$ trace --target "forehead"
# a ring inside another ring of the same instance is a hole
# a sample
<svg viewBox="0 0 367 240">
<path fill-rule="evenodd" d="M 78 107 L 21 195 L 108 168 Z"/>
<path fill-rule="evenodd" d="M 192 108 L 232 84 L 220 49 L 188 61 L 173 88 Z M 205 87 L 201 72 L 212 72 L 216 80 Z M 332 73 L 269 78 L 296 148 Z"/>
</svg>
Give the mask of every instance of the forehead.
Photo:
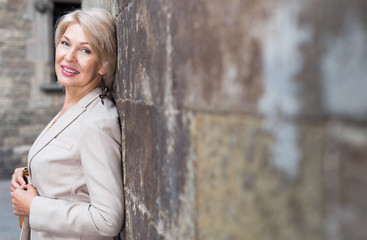
<svg viewBox="0 0 367 240">
<path fill-rule="evenodd" d="M 66 29 L 63 35 L 63 36 L 67 38 L 71 41 L 74 41 L 82 43 L 89 44 L 89 39 L 87 35 L 85 33 L 83 29 L 80 24 L 76 23 L 72 23 L 74 24 L 70 24 Z"/>
</svg>

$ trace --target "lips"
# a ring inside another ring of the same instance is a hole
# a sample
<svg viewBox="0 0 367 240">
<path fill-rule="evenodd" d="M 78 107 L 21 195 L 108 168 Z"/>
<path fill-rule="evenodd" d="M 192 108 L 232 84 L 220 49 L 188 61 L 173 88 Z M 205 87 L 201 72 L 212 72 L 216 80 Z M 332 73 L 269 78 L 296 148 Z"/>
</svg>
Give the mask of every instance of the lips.
<svg viewBox="0 0 367 240">
<path fill-rule="evenodd" d="M 80 72 L 73 68 L 69 66 L 65 65 L 61 65 L 61 70 L 63 74 L 63 75 L 68 76 L 74 76 L 80 73 Z"/>
</svg>

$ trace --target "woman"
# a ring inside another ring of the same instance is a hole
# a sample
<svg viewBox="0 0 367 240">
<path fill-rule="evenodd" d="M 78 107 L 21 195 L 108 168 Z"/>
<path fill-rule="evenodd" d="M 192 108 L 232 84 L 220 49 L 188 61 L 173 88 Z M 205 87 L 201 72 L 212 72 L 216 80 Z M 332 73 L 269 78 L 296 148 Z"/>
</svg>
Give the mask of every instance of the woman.
<svg viewBox="0 0 367 240">
<path fill-rule="evenodd" d="M 14 215 L 25 216 L 20 239 L 112 239 L 120 232 L 123 222 L 123 194 L 121 164 L 121 134 L 116 107 L 106 94 L 106 89 L 111 87 L 114 75 L 116 60 L 116 42 L 114 21 L 107 11 L 100 9 L 90 9 L 88 10 L 77 10 L 66 15 L 59 20 L 55 35 L 56 52 L 55 61 L 55 69 L 58 80 L 65 88 L 65 97 L 64 104 L 61 110 L 43 131 L 33 145 L 28 155 L 29 185 L 23 178 L 23 168 L 15 169 L 11 182 L 11 191 Z"/>
</svg>

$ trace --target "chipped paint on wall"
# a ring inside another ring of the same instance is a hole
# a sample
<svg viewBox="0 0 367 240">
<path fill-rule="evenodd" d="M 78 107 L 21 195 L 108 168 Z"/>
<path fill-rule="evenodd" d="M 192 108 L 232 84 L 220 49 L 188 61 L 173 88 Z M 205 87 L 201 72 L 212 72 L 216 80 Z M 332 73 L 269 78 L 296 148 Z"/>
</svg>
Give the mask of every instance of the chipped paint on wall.
<svg viewBox="0 0 367 240">
<path fill-rule="evenodd" d="M 265 120 L 265 128 L 273 134 L 274 138 L 274 143 L 271 152 L 270 161 L 275 167 L 284 172 L 290 177 L 294 177 L 297 175 L 300 158 L 298 143 L 298 131 L 293 123 L 284 119 L 295 117 L 300 111 L 300 105 L 298 93 L 299 87 L 296 79 L 297 75 L 301 70 L 304 62 L 300 47 L 311 39 L 312 33 L 311 29 L 304 25 L 300 25 L 298 20 L 304 3 L 293 1 L 278 5 L 268 22 L 268 26 L 262 41 L 264 50 L 263 53 L 264 78 L 265 92 L 260 102 L 260 112 L 264 114 Z"/>
<path fill-rule="evenodd" d="M 367 93 L 366 95 L 367 83 L 366 79 L 367 73 L 367 49 L 366 45 L 367 39 L 367 33 L 359 18 L 354 13 L 348 13 L 346 17 L 339 35 L 334 35 L 329 37 L 324 40 L 325 52 L 321 60 L 322 85 L 323 97 L 323 106 L 327 113 L 351 117 L 357 119 L 361 119 L 367 115 Z"/>
</svg>

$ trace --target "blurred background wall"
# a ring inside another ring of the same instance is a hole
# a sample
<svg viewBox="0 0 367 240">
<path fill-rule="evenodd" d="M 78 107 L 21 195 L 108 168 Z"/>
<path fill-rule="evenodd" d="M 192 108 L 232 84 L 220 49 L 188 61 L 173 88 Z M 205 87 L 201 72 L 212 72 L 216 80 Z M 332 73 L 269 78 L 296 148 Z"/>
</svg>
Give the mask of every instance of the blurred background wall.
<svg viewBox="0 0 367 240">
<path fill-rule="evenodd" d="M 362 0 L 228 0 L 153 0 L 82 0 L 82 7 L 105 7 L 116 17 L 118 45 L 118 68 L 116 73 L 115 98 L 120 113 L 123 133 L 123 152 L 126 219 L 122 239 L 205 239 L 316 240 L 366 239 L 367 233 L 367 150 L 367 4 Z M 17 151 L 25 153 L 37 129 L 41 129 L 54 113 L 59 100 L 58 92 L 48 93 L 34 89 L 42 74 L 48 74 L 46 66 L 41 71 L 33 70 L 43 61 L 28 59 L 28 44 L 35 36 L 32 21 L 23 15 L 33 11 L 27 1 L 1 0 L 0 64 L 14 58 L 10 64 L 18 71 L 9 71 L 9 67 L 1 67 L 0 83 L 2 87 L 0 124 L 1 164 L 25 162 L 22 157 L 14 157 Z M 3 21 L 11 10 L 19 23 Z M 32 95 L 41 98 L 36 108 Z M 16 44 L 15 51 L 10 54 L 10 44 Z M 25 138 L 31 132 L 27 141 L 14 139 Z M 12 41 L 5 43 L 5 35 Z M 35 114 L 43 108 L 43 114 Z"/>
<path fill-rule="evenodd" d="M 28 151 L 40 132 L 55 114 L 59 111 L 62 101 L 62 92 L 60 87 L 56 85 L 54 76 L 52 71 L 53 67 L 53 26 L 52 11 L 41 11 L 35 8 L 35 1 L 21 0 L 0 0 L 0 7 L 0 179 L 9 178 L 15 167 L 26 165 Z M 50 2 L 50 10 L 53 3 Z"/>
</svg>

